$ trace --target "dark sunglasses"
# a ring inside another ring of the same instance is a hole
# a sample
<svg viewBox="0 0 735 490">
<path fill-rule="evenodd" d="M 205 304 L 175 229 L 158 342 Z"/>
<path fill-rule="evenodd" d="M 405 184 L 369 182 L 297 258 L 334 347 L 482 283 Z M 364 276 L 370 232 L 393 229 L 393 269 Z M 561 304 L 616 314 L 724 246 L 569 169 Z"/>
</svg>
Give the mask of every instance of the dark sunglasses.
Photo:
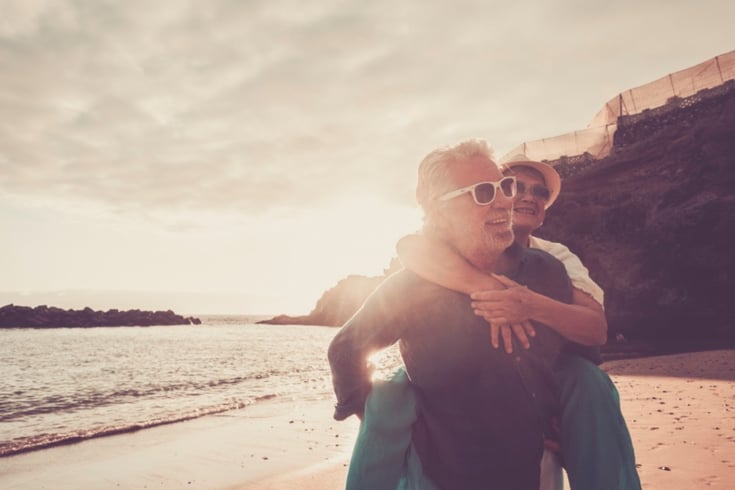
<svg viewBox="0 0 735 490">
<path fill-rule="evenodd" d="M 523 194 L 527 191 L 533 196 L 538 198 L 544 201 L 548 201 L 550 197 L 550 190 L 546 187 L 539 185 L 534 185 L 528 186 L 524 183 L 520 181 L 516 183 L 518 195 Z"/>
<path fill-rule="evenodd" d="M 500 189 L 506 197 L 511 198 L 515 196 L 516 192 L 516 179 L 512 176 L 507 176 L 496 182 L 489 181 L 481 182 L 449 192 L 439 197 L 439 200 L 444 201 L 452 199 L 466 193 L 471 193 L 474 200 L 477 205 L 488 205 L 492 203 L 496 196 L 497 189 Z"/>
</svg>

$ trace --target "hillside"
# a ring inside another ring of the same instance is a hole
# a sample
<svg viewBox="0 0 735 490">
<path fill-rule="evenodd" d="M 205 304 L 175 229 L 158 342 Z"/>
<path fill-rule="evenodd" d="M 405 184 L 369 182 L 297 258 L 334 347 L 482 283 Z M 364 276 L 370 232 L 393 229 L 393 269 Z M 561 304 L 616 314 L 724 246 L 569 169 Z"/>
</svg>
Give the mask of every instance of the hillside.
<svg viewBox="0 0 735 490">
<path fill-rule="evenodd" d="M 619 118 L 612 153 L 604 159 L 567 158 L 554 162 L 563 178 L 563 191 L 538 235 L 548 239 L 564 242 L 583 259 L 594 279 L 606 290 L 606 308 L 611 339 L 620 333 L 630 339 L 734 339 L 735 333 L 732 323 L 735 303 L 730 297 L 735 291 L 735 254 L 731 243 L 735 235 L 735 85 L 731 82 L 715 90 L 685 99 L 673 100 L 662 108 Z M 354 276 L 324 294 L 313 312 L 303 318 L 279 317 L 274 323 L 299 323 L 339 325 L 360 306 L 361 300 L 381 278 L 370 278 L 357 296 L 347 285 L 358 281 Z"/>
<path fill-rule="evenodd" d="M 730 297 L 735 288 L 735 255 L 732 244 L 735 233 L 735 84 L 730 83 L 723 92 L 691 105 L 672 100 L 671 107 L 619 119 L 613 152 L 606 158 L 578 166 L 562 163 L 557 168 L 563 178 L 563 191 L 538 235 L 552 240 L 563 241 L 587 263 L 593 277 L 606 290 L 606 308 L 611 334 L 622 332 L 633 337 L 654 338 L 661 336 L 685 338 L 733 336 L 732 320 L 735 304 Z"/>
</svg>

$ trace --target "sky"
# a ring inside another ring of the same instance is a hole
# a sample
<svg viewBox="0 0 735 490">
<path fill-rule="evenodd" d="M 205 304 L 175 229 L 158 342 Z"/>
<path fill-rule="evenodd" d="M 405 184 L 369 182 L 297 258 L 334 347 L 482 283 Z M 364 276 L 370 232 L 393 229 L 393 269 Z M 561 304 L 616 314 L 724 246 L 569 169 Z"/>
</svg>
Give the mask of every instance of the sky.
<svg viewBox="0 0 735 490">
<path fill-rule="evenodd" d="M 91 0 L 0 0 L 0 231 L 0 304 L 106 308 L 172 309 L 178 313 L 304 314 L 311 310 L 321 293 L 349 274 L 379 275 L 390 264 L 397 238 L 422 226 L 414 195 L 418 162 L 432 149 L 473 137 L 488 139 L 500 155 L 521 143 L 585 128 L 603 104 L 618 93 L 735 49 L 735 1 L 473 1 L 203 0 L 113 1 Z"/>
</svg>

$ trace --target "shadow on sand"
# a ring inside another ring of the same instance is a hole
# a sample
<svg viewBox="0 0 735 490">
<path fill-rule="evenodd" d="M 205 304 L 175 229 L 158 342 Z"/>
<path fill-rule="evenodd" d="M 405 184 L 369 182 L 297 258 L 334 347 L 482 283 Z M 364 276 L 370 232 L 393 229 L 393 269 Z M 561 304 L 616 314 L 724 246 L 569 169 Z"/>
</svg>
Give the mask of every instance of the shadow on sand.
<svg viewBox="0 0 735 490">
<path fill-rule="evenodd" d="M 694 348 L 690 345 L 688 349 L 681 348 L 657 349 L 652 349 L 645 352 L 639 350 L 637 355 L 624 355 L 602 356 L 606 359 L 601 367 L 610 374 L 621 375 L 652 376 L 659 376 L 689 378 L 714 379 L 728 381 L 735 381 L 735 348 L 731 345 L 724 345 Z M 643 363 L 641 358 L 646 358 Z"/>
</svg>

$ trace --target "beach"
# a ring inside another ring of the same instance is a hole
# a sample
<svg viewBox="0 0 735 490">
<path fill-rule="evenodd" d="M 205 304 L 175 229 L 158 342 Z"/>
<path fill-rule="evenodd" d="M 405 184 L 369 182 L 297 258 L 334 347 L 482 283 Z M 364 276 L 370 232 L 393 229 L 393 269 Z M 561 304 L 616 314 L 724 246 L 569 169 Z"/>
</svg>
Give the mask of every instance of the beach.
<svg viewBox="0 0 735 490">
<path fill-rule="evenodd" d="M 193 420 L 0 458 L 0 486 L 5 489 L 154 488 L 163 489 L 186 488 L 255 490 L 286 489 L 343 489 L 349 458 L 359 423 L 354 417 L 342 422 L 332 420 L 332 402 L 328 400 L 280 400 L 276 397 L 266 402 Z M 618 386 L 623 410 L 634 442 L 641 480 L 644 489 L 730 488 L 735 478 L 735 350 L 722 350 L 612 361 L 602 365 Z"/>
</svg>

